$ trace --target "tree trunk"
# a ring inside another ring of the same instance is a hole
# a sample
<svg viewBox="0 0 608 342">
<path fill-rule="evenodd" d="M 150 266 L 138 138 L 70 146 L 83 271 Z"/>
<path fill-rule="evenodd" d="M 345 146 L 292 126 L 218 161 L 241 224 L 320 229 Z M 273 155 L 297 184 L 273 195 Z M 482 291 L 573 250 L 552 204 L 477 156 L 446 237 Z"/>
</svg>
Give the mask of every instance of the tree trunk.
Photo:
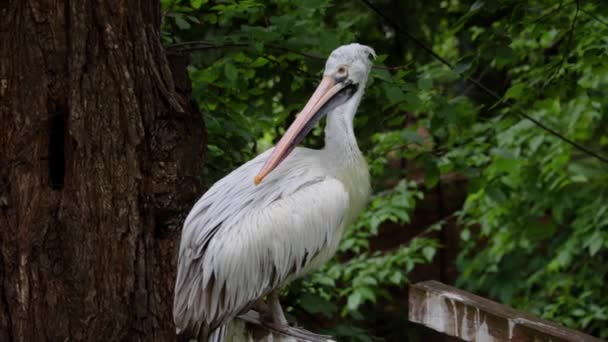
<svg viewBox="0 0 608 342">
<path fill-rule="evenodd" d="M 0 341 L 169 341 L 174 339 L 172 307 L 176 249 L 184 217 L 201 192 L 199 178 L 204 142 L 204 130 L 201 115 L 188 99 L 189 87 L 183 61 L 180 73 L 173 75 L 160 42 L 160 11 L 158 1 L 54 0 L 13 0 L 0 3 Z"/>
</svg>

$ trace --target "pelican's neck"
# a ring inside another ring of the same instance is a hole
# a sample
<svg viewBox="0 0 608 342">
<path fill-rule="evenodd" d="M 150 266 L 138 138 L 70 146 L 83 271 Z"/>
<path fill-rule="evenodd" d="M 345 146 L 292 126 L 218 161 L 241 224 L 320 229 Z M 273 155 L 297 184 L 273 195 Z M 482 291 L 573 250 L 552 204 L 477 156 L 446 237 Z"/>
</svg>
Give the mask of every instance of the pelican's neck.
<svg viewBox="0 0 608 342">
<path fill-rule="evenodd" d="M 354 132 L 353 121 L 356 112 L 364 90 L 359 90 L 348 102 L 337 108 L 328 114 L 325 132 L 325 147 L 324 152 L 328 162 L 327 166 L 329 171 L 342 183 L 349 194 L 350 198 L 350 211 L 346 221 L 352 223 L 364 206 L 371 192 L 368 167 L 364 157 L 359 149 Z"/>
<path fill-rule="evenodd" d="M 349 157 L 361 155 L 354 132 L 353 120 L 363 94 L 363 89 L 360 89 L 344 104 L 336 108 L 328 114 L 325 130 L 325 148 L 328 152 L 337 157 Z"/>
</svg>

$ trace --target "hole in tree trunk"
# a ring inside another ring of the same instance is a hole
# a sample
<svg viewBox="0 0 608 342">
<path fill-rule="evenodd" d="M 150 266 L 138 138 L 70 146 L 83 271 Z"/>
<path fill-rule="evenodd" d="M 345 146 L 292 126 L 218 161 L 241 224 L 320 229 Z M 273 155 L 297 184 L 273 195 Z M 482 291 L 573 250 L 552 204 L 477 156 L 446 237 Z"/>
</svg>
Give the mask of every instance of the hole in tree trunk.
<svg viewBox="0 0 608 342">
<path fill-rule="evenodd" d="M 49 183 L 51 188 L 55 190 L 61 190 L 64 184 L 65 166 L 65 107 L 61 105 L 56 105 L 56 111 L 50 115 L 50 133 L 48 157 L 49 177 Z"/>
</svg>

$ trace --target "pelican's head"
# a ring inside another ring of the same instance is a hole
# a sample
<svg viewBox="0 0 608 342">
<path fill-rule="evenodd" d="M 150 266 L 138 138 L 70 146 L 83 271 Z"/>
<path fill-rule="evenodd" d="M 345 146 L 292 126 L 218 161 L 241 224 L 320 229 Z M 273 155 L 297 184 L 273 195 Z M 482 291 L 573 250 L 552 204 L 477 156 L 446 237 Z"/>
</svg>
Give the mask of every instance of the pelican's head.
<svg viewBox="0 0 608 342">
<path fill-rule="evenodd" d="M 333 79 L 336 84 L 351 84 L 356 85 L 362 89 L 365 85 L 369 73 L 373 64 L 373 60 L 376 56 L 375 51 L 370 47 L 356 43 L 353 43 L 348 45 L 340 46 L 331 53 L 326 63 L 324 74 L 324 79 Z"/>
<path fill-rule="evenodd" d="M 327 60 L 322 80 L 313 94 L 279 142 L 262 169 L 254 179 L 256 185 L 260 183 L 270 172 L 276 168 L 305 137 L 322 117 L 335 108 L 345 103 L 353 97 L 358 91 L 362 91 L 365 86 L 375 53 L 373 49 L 364 45 L 354 43 L 338 47 L 332 52 Z"/>
</svg>

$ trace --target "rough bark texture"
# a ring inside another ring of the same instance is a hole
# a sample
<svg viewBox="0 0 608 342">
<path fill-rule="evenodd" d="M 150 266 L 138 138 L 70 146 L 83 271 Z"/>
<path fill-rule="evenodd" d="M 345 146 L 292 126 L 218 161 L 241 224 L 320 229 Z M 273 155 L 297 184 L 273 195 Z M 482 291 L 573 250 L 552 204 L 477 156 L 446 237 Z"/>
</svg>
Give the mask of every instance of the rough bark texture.
<svg viewBox="0 0 608 342">
<path fill-rule="evenodd" d="M 174 339 L 172 316 L 175 253 L 184 216 L 201 192 L 198 178 L 204 145 L 201 115 L 187 99 L 189 89 L 185 72 L 174 78 L 160 42 L 160 17 L 158 1 L 50 0 L 13 0 L 0 3 L 0 341 L 169 341 Z"/>
</svg>

